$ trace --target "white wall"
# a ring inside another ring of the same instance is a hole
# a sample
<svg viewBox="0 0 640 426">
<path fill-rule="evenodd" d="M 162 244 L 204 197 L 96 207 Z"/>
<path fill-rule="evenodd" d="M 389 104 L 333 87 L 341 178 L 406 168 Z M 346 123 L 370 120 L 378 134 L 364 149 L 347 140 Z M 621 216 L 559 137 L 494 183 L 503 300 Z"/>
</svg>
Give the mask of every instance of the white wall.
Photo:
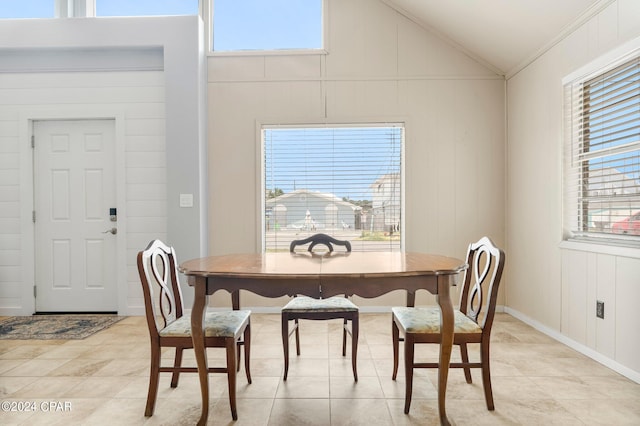
<svg viewBox="0 0 640 426">
<path fill-rule="evenodd" d="M 507 230 L 506 303 L 510 312 L 624 373 L 640 382 L 640 336 L 637 332 L 635 302 L 640 296 L 640 250 L 612 250 L 592 245 L 562 243 L 563 229 L 562 187 L 563 101 L 562 78 L 633 38 L 640 36 L 640 2 L 633 0 L 617 0 L 578 28 L 531 64 L 509 79 L 507 85 L 508 144 L 507 149 Z M 605 301 L 605 319 L 601 320 L 595 317 L 596 299 Z"/>
<path fill-rule="evenodd" d="M 504 87 L 503 79 L 379 1 L 363 0 L 329 0 L 328 54 L 241 56 L 217 56 L 209 58 L 208 81 L 209 115 L 209 242 L 212 254 L 252 251 L 259 252 L 260 218 L 260 142 L 257 127 L 260 123 L 327 123 L 385 121 L 404 121 L 406 130 L 406 249 L 439 253 L 464 258 L 468 243 L 489 234 L 499 246 L 504 244 L 504 160 L 505 156 Z M 243 306 L 281 306 L 282 302 L 243 295 Z M 401 294 L 357 303 L 382 306 L 405 303 Z M 223 303 L 229 297 L 223 294 L 215 303 Z"/>
<path fill-rule="evenodd" d="M 143 304 L 135 261 L 136 254 L 154 238 L 161 238 L 174 246 L 182 259 L 202 256 L 206 247 L 203 236 L 204 205 L 200 203 L 203 178 L 201 158 L 204 147 L 204 126 L 201 115 L 204 101 L 200 18 L 192 17 L 40 19 L 36 20 L 0 20 L 0 51 L 5 59 L 20 55 L 22 64 L 29 64 L 24 55 L 42 54 L 48 49 L 100 53 L 104 49 L 117 60 L 119 55 L 116 49 L 145 48 L 162 52 L 161 70 L 127 69 L 125 61 L 103 61 L 107 69 L 110 65 L 116 70 L 72 72 L 68 69 L 51 73 L 22 69 L 18 72 L 0 73 L 0 243 L 0 315 L 33 314 L 33 225 L 31 221 L 30 175 L 29 120 L 45 118 L 116 118 L 117 131 L 122 144 L 124 165 L 118 164 L 126 176 L 121 176 L 119 215 L 118 233 L 118 311 L 122 314 L 141 313 Z M 179 193 L 194 193 L 194 208 L 179 208 Z M 191 292 L 186 291 L 185 303 L 191 305 Z M 32 62 L 39 71 L 42 66 Z"/>
</svg>

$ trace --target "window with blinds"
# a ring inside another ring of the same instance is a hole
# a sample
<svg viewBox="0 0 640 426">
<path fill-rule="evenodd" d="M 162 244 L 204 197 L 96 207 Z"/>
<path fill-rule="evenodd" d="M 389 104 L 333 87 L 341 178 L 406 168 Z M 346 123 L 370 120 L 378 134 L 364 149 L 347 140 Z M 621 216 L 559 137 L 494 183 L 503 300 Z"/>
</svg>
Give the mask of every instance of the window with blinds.
<svg viewBox="0 0 640 426">
<path fill-rule="evenodd" d="M 404 128 L 402 124 L 367 125 L 325 127 L 264 126 L 262 130 L 263 154 L 264 209 L 263 244 L 264 251 L 288 251 L 290 242 L 319 232 L 350 241 L 353 251 L 394 251 L 402 248 L 403 188 L 403 163 Z"/>
<path fill-rule="evenodd" d="M 567 133 L 565 195 L 568 227 L 571 237 L 598 237 L 621 242 L 625 241 L 634 244 L 640 244 L 640 55 L 636 54 L 634 58 L 591 76 L 565 85 Z"/>
</svg>

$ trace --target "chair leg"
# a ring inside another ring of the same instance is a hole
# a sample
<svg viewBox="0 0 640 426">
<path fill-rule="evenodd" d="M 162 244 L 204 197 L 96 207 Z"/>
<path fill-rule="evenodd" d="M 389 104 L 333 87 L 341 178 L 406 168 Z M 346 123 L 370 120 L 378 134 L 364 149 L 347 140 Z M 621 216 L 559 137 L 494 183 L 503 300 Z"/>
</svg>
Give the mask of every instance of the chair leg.
<svg viewBox="0 0 640 426">
<path fill-rule="evenodd" d="M 145 416 L 148 417 L 153 416 L 157 395 L 159 379 L 160 359 L 160 346 L 152 344 L 151 349 L 151 360 L 150 369 L 149 386 L 146 406 L 145 409 Z"/>
<path fill-rule="evenodd" d="M 289 363 L 289 345 L 288 318 L 285 314 L 281 314 L 281 328 L 283 348 L 284 358 L 284 376 L 283 380 L 286 381 L 287 379 Z"/>
<path fill-rule="evenodd" d="M 392 319 L 392 330 L 393 352 L 393 369 L 392 380 L 396 380 L 397 376 L 399 359 L 399 330 L 395 322 Z"/>
<path fill-rule="evenodd" d="M 357 314 L 352 319 L 352 366 L 354 378 L 356 382 L 358 381 L 357 366 L 357 354 L 359 334 L 359 319 Z M 346 330 L 344 330 L 345 334 L 345 341 L 346 339 Z"/>
<path fill-rule="evenodd" d="M 404 338 L 405 352 L 405 375 L 406 379 L 405 402 L 404 413 L 408 414 L 409 412 L 412 396 L 413 369 L 414 357 L 414 339 L 410 333 L 406 333 Z"/>
<path fill-rule="evenodd" d="M 245 329 L 244 334 L 244 356 L 245 370 L 247 378 L 248 383 L 251 384 L 252 382 L 250 370 L 250 349 L 251 331 L 251 327 L 250 322 Z M 238 363 L 239 365 L 239 360 Z"/>
<path fill-rule="evenodd" d="M 343 321 L 343 335 L 342 344 L 343 342 L 342 349 L 342 355 L 343 357 L 346 356 L 346 346 L 347 332 L 347 328 L 348 320 L 345 318 Z"/>
<path fill-rule="evenodd" d="M 483 386 L 484 390 L 487 409 L 491 411 L 495 410 L 493 399 L 491 381 L 490 370 L 489 341 L 481 343 L 481 354 L 482 374 Z"/>
<path fill-rule="evenodd" d="M 296 352 L 299 357 L 300 353 L 300 346 L 299 327 L 299 321 L 297 318 L 293 321 L 295 322 L 295 332 L 296 348 Z"/>
<path fill-rule="evenodd" d="M 241 359 L 242 359 L 241 354 L 241 346 L 243 346 L 243 341 L 237 341 L 236 344 L 236 353 L 237 367 L 236 371 L 238 372 L 240 371 Z"/>
<path fill-rule="evenodd" d="M 176 369 L 180 368 L 181 366 L 183 355 L 183 348 L 176 347 L 175 350 L 175 354 L 174 367 L 176 370 L 173 372 L 170 386 L 175 389 L 178 385 L 179 376 L 180 372 Z"/>
<path fill-rule="evenodd" d="M 468 350 L 467 345 L 466 343 L 462 343 L 458 346 L 460 346 L 461 358 L 463 364 L 468 364 L 469 362 Z M 469 384 L 473 383 L 472 382 L 471 370 L 469 366 L 465 366 L 464 368 L 463 366 L 466 382 Z"/>
<path fill-rule="evenodd" d="M 236 397 L 236 354 L 237 346 L 234 338 L 227 338 L 226 341 L 227 372 L 228 380 L 228 389 L 231 412 L 233 420 L 237 420 Z"/>
</svg>

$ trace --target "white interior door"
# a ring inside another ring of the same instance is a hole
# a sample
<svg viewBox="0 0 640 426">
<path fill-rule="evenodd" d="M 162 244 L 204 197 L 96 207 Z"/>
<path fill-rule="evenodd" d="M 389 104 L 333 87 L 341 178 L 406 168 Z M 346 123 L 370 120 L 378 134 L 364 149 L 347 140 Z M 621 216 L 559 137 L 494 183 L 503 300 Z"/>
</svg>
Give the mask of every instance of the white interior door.
<svg viewBox="0 0 640 426">
<path fill-rule="evenodd" d="M 76 121 L 37 121 L 33 123 L 34 147 L 35 260 L 36 312 L 117 312 L 116 253 L 116 236 L 117 222 L 111 221 L 110 208 L 116 208 L 115 167 L 115 122 L 111 120 L 80 120 Z"/>
</svg>

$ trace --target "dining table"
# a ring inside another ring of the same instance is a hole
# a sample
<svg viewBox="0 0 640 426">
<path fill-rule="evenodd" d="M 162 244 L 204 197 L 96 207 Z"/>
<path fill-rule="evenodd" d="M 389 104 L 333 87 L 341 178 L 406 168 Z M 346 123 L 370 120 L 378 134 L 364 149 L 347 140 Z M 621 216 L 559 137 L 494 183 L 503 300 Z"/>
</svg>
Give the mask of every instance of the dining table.
<svg viewBox="0 0 640 426">
<path fill-rule="evenodd" d="M 355 251 L 351 252 L 329 252 L 321 254 L 306 252 L 277 252 L 232 254 L 211 256 L 189 260 L 180 264 L 179 271 L 187 276 L 188 284 L 194 288 L 194 298 L 191 316 L 192 337 L 200 384 L 202 402 L 201 415 L 197 425 L 205 425 L 208 417 L 209 401 L 209 388 L 207 359 L 205 350 L 203 326 L 210 295 L 222 289 L 231 293 L 232 309 L 240 309 L 240 290 L 248 291 L 269 298 L 300 295 L 323 298 L 339 295 L 375 298 L 395 290 L 406 290 L 406 306 L 414 306 L 416 290 L 426 290 L 435 295 L 437 303 L 441 310 L 441 342 L 439 350 L 438 387 L 438 410 L 441 425 L 449 425 L 445 402 L 448 374 L 453 342 L 454 316 L 450 287 L 457 283 L 459 274 L 467 268 L 466 263 L 460 259 L 434 254 L 399 251 L 386 252 Z"/>
</svg>

